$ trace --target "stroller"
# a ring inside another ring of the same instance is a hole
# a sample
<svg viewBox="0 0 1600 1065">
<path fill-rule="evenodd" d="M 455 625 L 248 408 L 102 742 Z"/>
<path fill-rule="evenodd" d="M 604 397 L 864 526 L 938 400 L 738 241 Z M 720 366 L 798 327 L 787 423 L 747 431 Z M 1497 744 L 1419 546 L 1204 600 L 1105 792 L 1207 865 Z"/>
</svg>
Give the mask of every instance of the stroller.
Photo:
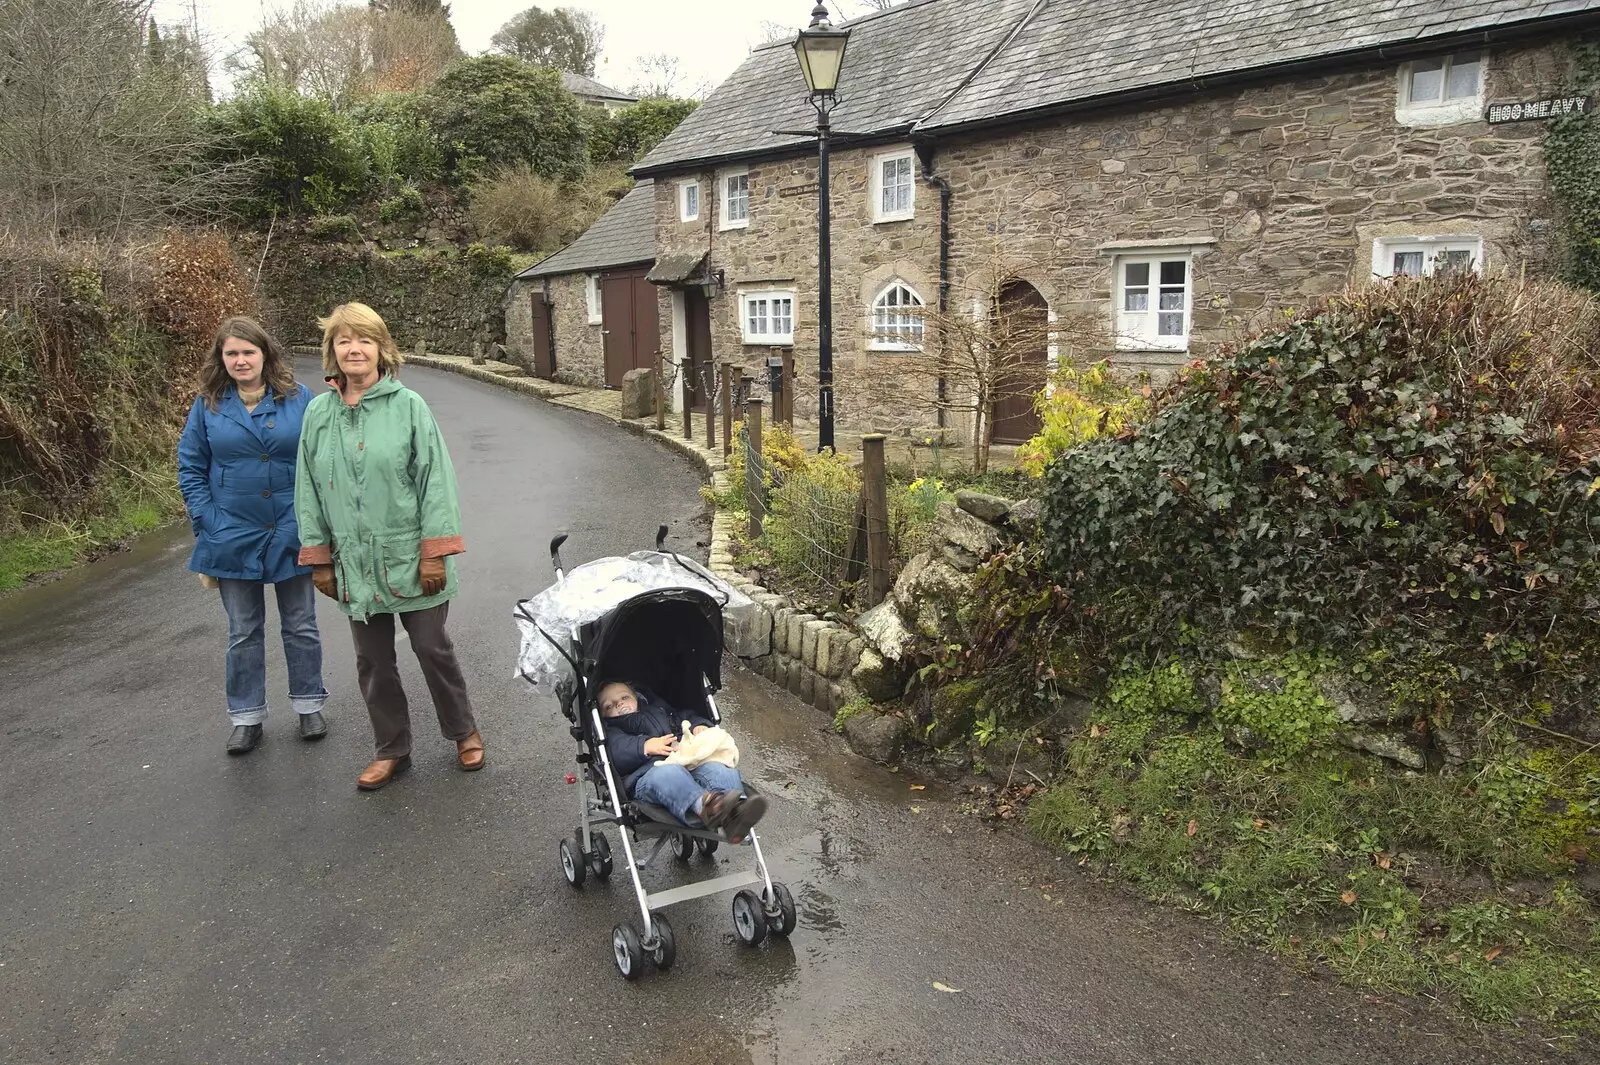
<svg viewBox="0 0 1600 1065">
<path fill-rule="evenodd" d="M 598 689 L 607 679 L 622 678 L 650 690 L 681 711 L 695 710 L 716 723 L 720 720 L 713 696 L 721 688 L 721 658 L 725 643 L 737 654 L 754 655 L 771 651 L 770 621 L 750 599 L 693 561 L 661 549 L 668 530 L 661 525 L 654 550 L 595 560 L 565 574 L 559 553 L 567 535 L 554 537 L 549 547 L 557 581 L 538 596 L 519 602 L 514 612 L 521 635 L 518 673 L 540 693 L 556 695 L 578 749 L 576 760 L 589 785 L 579 789 L 579 827 L 558 844 L 562 869 L 568 884 L 581 889 L 588 875 L 605 882 L 613 871 L 615 858 L 603 826 L 615 825 L 641 915 L 639 928 L 627 920 L 615 926 L 611 941 L 616 964 L 624 979 L 638 979 L 648 957 L 660 971 L 672 968 L 678 950 L 672 926 L 660 911 L 671 904 L 733 890 L 734 932 L 744 944 L 755 946 L 770 934 L 789 936 L 796 924 L 795 902 L 786 886 L 771 879 L 756 832 L 750 831 L 742 843 L 753 851 L 754 869 L 653 892 L 646 891 L 639 874 L 668 848 L 681 863 L 711 856 L 725 840 L 719 833 L 683 825 L 666 809 L 632 800 L 621 787 L 607 756 L 605 724 L 597 705 Z M 642 862 L 636 858 L 635 844 L 654 844 Z"/>
</svg>

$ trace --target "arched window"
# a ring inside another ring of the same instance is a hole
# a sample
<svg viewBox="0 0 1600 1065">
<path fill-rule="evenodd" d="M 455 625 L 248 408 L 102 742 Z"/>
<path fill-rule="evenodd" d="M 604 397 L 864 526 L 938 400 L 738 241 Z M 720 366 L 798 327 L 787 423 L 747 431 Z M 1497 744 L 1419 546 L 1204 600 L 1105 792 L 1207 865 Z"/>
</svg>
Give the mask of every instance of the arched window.
<svg viewBox="0 0 1600 1065">
<path fill-rule="evenodd" d="M 902 281 L 897 280 L 888 284 L 877 296 L 872 307 L 872 335 L 871 346 L 873 350 L 905 351 L 920 350 L 924 335 L 924 301 L 917 292 Z"/>
</svg>

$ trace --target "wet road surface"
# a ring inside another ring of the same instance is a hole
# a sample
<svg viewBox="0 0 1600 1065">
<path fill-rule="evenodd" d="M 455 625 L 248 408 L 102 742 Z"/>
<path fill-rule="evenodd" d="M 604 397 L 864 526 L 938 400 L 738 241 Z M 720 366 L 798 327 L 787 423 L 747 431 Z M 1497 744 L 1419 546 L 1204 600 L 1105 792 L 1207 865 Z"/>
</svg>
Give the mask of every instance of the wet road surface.
<svg viewBox="0 0 1600 1065">
<path fill-rule="evenodd" d="M 356 687 L 347 624 L 321 601 L 331 735 L 316 745 L 297 740 L 270 618 L 268 741 L 248 757 L 227 759 L 221 694 L 222 606 L 185 571 L 190 535 L 180 526 L 57 582 L 0 599 L 0 1062 L 10 1063 L 553 1062 L 771 1063 L 1522 1062 L 1570 1060 L 1536 1042 L 1482 1034 L 1405 1004 L 1375 1004 L 1327 979 L 1303 978 L 1250 951 L 1222 944 L 1207 926 L 1092 883 L 1016 832 L 994 832 L 960 813 L 960 796 L 853 758 L 817 712 L 744 670 L 730 669 L 722 706 L 744 749 L 744 769 L 776 799 L 760 833 L 775 874 L 795 891 L 801 920 L 793 937 L 750 950 L 735 942 L 726 894 L 673 906 L 677 968 L 626 985 L 611 962 L 610 928 L 636 912 L 626 876 L 576 892 L 562 879 L 555 845 L 576 823 L 577 790 L 562 783 L 574 750 L 554 706 L 514 679 L 513 603 L 549 582 L 545 545 L 555 529 L 569 530 L 568 564 L 647 546 L 656 523 L 672 523 L 671 546 L 691 552 L 704 537 L 697 475 L 683 460 L 600 421 L 448 375 L 413 369 L 405 377 L 434 407 L 458 468 L 469 550 L 450 620 L 489 750 L 486 770 L 464 775 L 434 726 L 419 672 L 400 648 L 417 737 L 414 768 L 380 793 L 357 793 L 353 779 L 370 757 L 371 737 Z M 695 870 L 735 872 L 749 852 L 724 849 Z M 680 883 L 682 869 L 666 855 L 646 886 Z"/>
</svg>

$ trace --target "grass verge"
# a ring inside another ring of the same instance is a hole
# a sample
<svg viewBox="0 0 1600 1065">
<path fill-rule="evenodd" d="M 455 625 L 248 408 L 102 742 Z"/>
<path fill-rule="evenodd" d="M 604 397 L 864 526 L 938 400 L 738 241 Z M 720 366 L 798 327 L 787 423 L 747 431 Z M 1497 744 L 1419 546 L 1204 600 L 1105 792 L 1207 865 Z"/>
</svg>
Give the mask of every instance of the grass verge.
<svg viewBox="0 0 1600 1065">
<path fill-rule="evenodd" d="M 1600 911 L 1581 885 L 1570 841 L 1555 852 L 1548 817 L 1567 818 L 1573 805 L 1524 796 L 1515 790 L 1539 759 L 1485 765 L 1472 774 L 1396 774 L 1340 750 L 1317 750 L 1282 762 L 1243 754 L 1225 745 L 1219 729 L 1170 727 L 1145 721 L 1094 722 L 1067 750 L 1066 771 L 1029 807 L 1029 824 L 1040 836 L 1077 856 L 1083 867 L 1129 880 L 1152 898 L 1213 916 L 1235 933 L 1304 964 L 1327 964 L 1348 982 L 1365 988 L 1441 998 L 1480 1019 L 1502 1023 L 1533 1021 L 1590 1037 L 1600 1031 Z M 1556 767 L 1592 801 L 1600 798 L 1600 773 L 1593 755 L 1572 751 Z"/>
<path fill-rule="evenodd" d="M 175 468 L 168 466 L 141 469 L 119 466 L 105 484 L 72 514 L 54 520 L 40 519 L 29 511 L 27 504 L 15 499 L 0 500 L 8 514 L 4 535 L 0 537 L 0 592 L 11 590 L 105 554 L 127 540 L 172 521 L 183 513 L 182 499 L 177 487 Z"/>
</svg>

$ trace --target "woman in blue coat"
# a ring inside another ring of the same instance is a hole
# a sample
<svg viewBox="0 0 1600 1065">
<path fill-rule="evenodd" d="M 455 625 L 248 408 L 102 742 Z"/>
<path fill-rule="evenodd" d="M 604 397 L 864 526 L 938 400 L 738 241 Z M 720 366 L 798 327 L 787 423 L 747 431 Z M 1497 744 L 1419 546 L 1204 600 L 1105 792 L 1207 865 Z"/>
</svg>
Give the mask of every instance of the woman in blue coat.
<svg viewBox="0 0 1600 1065">
<path fill-rule="evenodd" d="M 297 455 L 303 415 L 312 394 L 296 381 L 278 343 L 253 318 L 235 317 L 223 322 L 200 376 L 196 395 L 178 446 L 179 482 L 196 540 L 189 566 L 208 587 L 218 587 L 228 620 L 228 646 L 225 665 L 227 707 L 232 726 L 226 748 L 230 755 L 244 755 L 260 744 L 267 711 L 265 663 L 265 584 L 275 585 L 292 707 L 298 713 L 301 738 L 314 741 L 327 734 L 321 648 L 315 613 L 315 593 L 310 567 L 298 565 L 299 541 L 294 504 Z"/>
</svg>

